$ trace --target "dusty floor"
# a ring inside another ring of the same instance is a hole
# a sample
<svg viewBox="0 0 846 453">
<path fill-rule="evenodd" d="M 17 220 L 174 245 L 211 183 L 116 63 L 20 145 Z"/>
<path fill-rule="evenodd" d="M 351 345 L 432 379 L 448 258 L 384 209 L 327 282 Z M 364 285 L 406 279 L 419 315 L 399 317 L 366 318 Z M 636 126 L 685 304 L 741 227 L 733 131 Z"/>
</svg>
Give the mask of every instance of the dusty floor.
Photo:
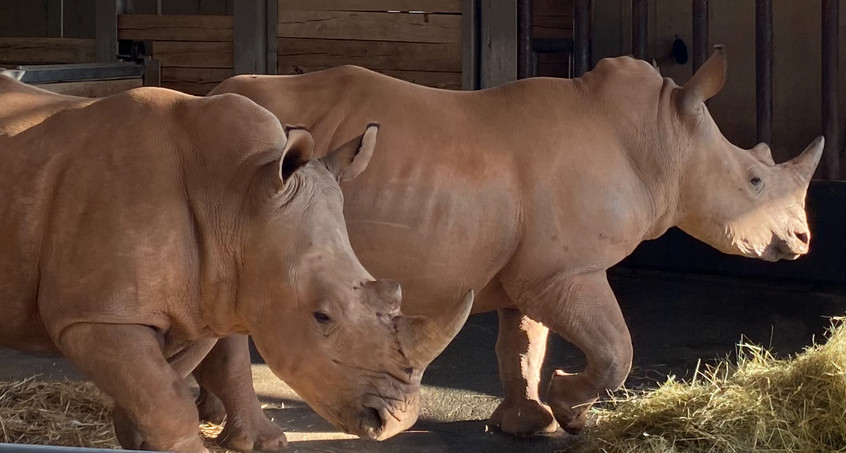
<svg viewBox="0 0 846 453">
<path fill-rule="evenodd" d="M 814 336 L 820 336 L 828 324 L 826 317 L 846 314 L 846 288 L 826 288 L 796 285 L 775 285 L 771 282 L 733 280 L 627 271 L 612 272 L 611 281 L 629 323 L 635 349 L 634 368 L 627 386 L 634 387 L 653 384 L 671 373 L 683 378 L 690 376 L 699 359 L 710 360 L 731 354 L 742 334 L 752 342 L 769 346 L 780 355 L 790 354 L 809 344 Z M 267 414 L 287 430 L 292 452 L 366 451 L 371 452 L 415 451 L 426 452 L 551 452 L 567 447 L 573 440 L 562 432 L 540 439 L 519 439 L 487 431 L 485 420 L 499 401 L 500 388 L 493 349 L 498 324 L 494 313 L 473 316 L 456 340 L 430 367 L 424 379 L 424 408 L 420 420 L 411 430 L 383 443 L 360 440 L 340 433 L 317 416 L 261 364 L 253 365 L 257 392 L 268 405 Z M 0 380 L 20 379 L 36 373 L 50 378 L 79 377 L 62 359 L 29 356 L 0 349 Z M 584 363 L 580 353 L 557 337 L 551 340 L 545 376 L 555 367 L 576 370 Z"/>
</svg>

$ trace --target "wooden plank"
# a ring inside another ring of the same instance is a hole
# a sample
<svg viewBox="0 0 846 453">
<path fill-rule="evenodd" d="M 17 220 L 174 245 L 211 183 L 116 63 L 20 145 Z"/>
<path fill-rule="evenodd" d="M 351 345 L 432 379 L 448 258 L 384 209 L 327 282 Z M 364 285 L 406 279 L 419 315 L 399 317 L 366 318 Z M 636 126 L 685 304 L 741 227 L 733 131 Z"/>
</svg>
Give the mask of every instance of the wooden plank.
<svg viewBox="0 0 846 453">
<path fill-rule="evenodd" d="M 534 16 L 541 15 L 569 15 L 572 17 L 574 1 L 572 0 L 534 0 L 533 7 Z"/>
<path fill-rule="evenodd" d="M 120 39 L 171 41 L 208 41 L 231 42 L 233 38 L 233 16 L 170 15 L 156 15 L 130 14 L 118 16 L 118 35 Z"/>
<path fill-rule="evenodd" d="M 278 59 L 281 63 L 306 66 L 329 67 L 347 64 L 353 64 L 376 70 L 389 69 L 396 70 L 461 72 L 461 43 L 439 44 L 374 41 L 334 40 L 291 38 L 279 38 L 277 43 Z"/>
<path fill-rule="evenodd" d="M 278 37 L 338 39 L 442 43 L 461 43 L 461 15 L 359 12 L 325 11 L 303 11 L 279 10 Z"/>
<path fill-rule="evenodd" d="M 188 42 L 166 41 L 153 41 L 153 57 L 159 59 L 163 68 L 168 67 L 220 68 L 233 68 L 233 47 L 231 42 Z"/>
<path fill-rule="evenodd" d="M 534 16 L 533 33 L 534 38 L 573 38 L 573 16 L 571 15 L 548 16 L 542 15 L 538 15 Z"/>
<path fill-rule="evenodd" d="M 94 39 L 62 38 L 0 38 L 0 62 L 8 63 L 29 64 L 72 63 L 87 63 L 96 61 L 95 50 L 96 44 Z"/>
<path fill-rule="evenodd" d="M 130 79 L 100 80 L 41 84 L 33 85 L 46 90 L 56 93 L 68 95 L 95 98 L 104 97 L 131 89 L 139 87 L 143 85 L 141 78 L 132 78 Z"/>
<path fill-rule="evenodd" d="M 228 78 L 233 76 L 235 72 L 230 68 L 184 68 L 166 67 L 161 70 L 161 78 L 162 84 L 174 82 L 213 83 L 219 83 Z"/>
<path fill-rule="evenodd" d="M 314 11 L 318 10 L 339 11 L 369 11 L 373 12 L 396 11 L 416 11 L 461 14 L 462 0 L 286 0 L 280 4 L 279 13 L 283 10 L 309 10 Z"/>
<path fill-rule="evenodd" d="M 202 82 L 180 81 L 178 82 L 162 82 L 162 87 L 198 96 L 203 96 L 219 84 L 216 82 Z"/>
<path fill-rule="evenodd" d="M 400 79 L 414 83 L 433 87 L 458 90 L 461 89 L 461 72 L 414 71 L 380 70 L 378 72 Z M 326 69 L 326 67 L 310 67 L 280 63 L 277 68 L 277 74 L 301 74 Z"/>
</svg>

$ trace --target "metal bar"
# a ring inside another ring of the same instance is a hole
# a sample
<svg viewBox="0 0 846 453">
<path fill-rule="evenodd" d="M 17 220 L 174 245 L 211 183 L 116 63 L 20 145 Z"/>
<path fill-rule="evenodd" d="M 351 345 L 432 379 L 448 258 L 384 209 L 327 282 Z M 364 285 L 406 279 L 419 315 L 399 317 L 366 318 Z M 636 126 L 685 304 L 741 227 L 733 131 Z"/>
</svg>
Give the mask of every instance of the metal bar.
<svg viewBox="0 0 846 453">
<path fill-rule="evenodd" d="M 465 90 L 473 90 L 479 88 L 480 53 L 479 46 L 480 41 L 479 34 L 480 30 L 479 17 L 479 5 L 478 0 L 462 0 L 462 88 Z"/>
<path fill-rule="evenodd" d="M 838 110 L 839 88 L 839 0 L 822 0 L 821 27 L 822 71 L 822 97 L 821 101 L 823 128 L 825 139 L 825 149 L 818 174 L 823 178 L 832 180 L 840 178 L 840 149 L 841 129 Z"/>
<path fill-rule="evenodd" d="M 161 86 L 161 69 L 160 60 L 153 58 L 145 58 L 144 63 L 143 86 L 154 86 L 158 87 Z"/>
<path fill-rule="evenodd" d="M 0 443 L 0 450 L 4 453 L 97 453 L 114 452 L 117 450 L 111 449 L 90 448 L 78 447 L 64 447 L 58 446 L 36 445 L 13 444 L 7 443 Z M 135 453 L 143 453 L 137 450 L 121 450 L 122 452 Z"/>
<path fill-rule="evenodd" d="M 632 0 L 632 55 L 636 58 L 645 60 L 647 57 L 648 19 L 648 0 Z"/>
<path fill-rule="evenodd" d="M 692 44 L 692 50 L 693 70 L 694 72 L 702 66 L 709 56 L 709 0 L 693 0 L 692 8 L 693 12 L 692 31 L 693 31 Z"/>
<path fill-rule="evenodd" d="M 771 142 L 773 126 L 772 114 L 773 110 L 773 19 L 772 0 L 756 0 L 756 98 L 757 138 L 758 142 Z"/>
<path fill-rule="evenodd" d="M 532 60 L 533 56 L 532 45 L 532 31 L 533 15 L 532 0 L 517 0 L 517 78 L 519 79 L 528 78 L 533 75 L 532 71 L 533 67 Z"/>
<path fill-rule="evenodd" d="M 117 63 L 94 63 L 47 65 L 32 65 L 18 66 L 17 69 L 0 70 L 0 74 L 6 75 L 25 83 L 44 83 L 104 79 L 134 78 L 143 76 L 145 68 L 143 64 L 115 62 Z"/>
<path fill-rule="evenodd" d="M 573 31 L 573 48 L 574 52 L 573 59 L 573 77 L 579 77 L 590 69 L 590 36 L 591 32 L 590 27 L 590 0 L 575 0 L 573 6 L 574 10 Z"/>
</svg>

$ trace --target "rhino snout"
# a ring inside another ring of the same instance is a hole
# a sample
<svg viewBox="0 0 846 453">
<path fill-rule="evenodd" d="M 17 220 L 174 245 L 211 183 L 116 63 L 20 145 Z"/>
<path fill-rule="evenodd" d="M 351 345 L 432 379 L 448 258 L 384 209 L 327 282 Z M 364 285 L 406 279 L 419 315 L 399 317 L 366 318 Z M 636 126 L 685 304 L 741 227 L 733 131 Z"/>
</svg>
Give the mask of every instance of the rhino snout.
<svg viewBox="0 0 846 453">
<path fill-rule="evenodd" d="M 387 399 L 373 394 L 367 394 L 361 401 L 363 410 L 360 416 L 359 431 L 352 433 L 364 438 L 381 441 L 389 438 L 405 430 L 415 423 L 420 409 L 417 404 L 409 404 L 400 400 Z"/>
</svg>

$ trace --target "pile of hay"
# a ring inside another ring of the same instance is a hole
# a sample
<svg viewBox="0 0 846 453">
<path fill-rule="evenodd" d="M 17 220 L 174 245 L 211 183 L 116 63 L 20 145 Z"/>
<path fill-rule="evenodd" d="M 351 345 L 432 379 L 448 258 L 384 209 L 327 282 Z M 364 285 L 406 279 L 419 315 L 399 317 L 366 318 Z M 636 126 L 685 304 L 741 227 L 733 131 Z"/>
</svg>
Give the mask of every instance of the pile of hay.
<svg viewBox="0 0 846 453">
<path fill-rule="evenodd" d="M 697 371 L 692 382 L 684 383 L 671 378 L 657 389 L 638 392 L 623 392 L 621 396 L 613 396 L 605 407 L 591 411 L 595 425 L 585 432 L 576 450 L 590 452 L 742 452 L 758 451 L 846 452 L 846 327 L 842 318 L 835 319 L 827 335 L 828 340 L 825 344 L 812 346 L 787 360 L 775 359 L 766 349 L 743 343 L 738 347 L 738 360 L 736 365 L 726 361 Z"/>
<path fill-rule="evenodd" d="M 57 382 L 41 381 L 33 377 L 20 381 L 0 382 L 0 441 L 8 443 L 37 444 L 106 448 L 113 448 L 117 447 L 111 423 L 109 401 L 93 384 L 82 382 Z"/>
<path fill-rule="evenodd" d="M 0 382 L 0 442 L 9 443 L 102 448 L 120 448 L 113 430 L 111 416 L 111 400 L 89 382 L 59 381 L 41 381 L 36 376 L 20 381 Z M 198 427 L 211 451 L 224 452 L 228 450 L 217 446 L 214 440 L 222 430 L 222 426 L 213 424 L 203 424 Z"/>
</svg>

